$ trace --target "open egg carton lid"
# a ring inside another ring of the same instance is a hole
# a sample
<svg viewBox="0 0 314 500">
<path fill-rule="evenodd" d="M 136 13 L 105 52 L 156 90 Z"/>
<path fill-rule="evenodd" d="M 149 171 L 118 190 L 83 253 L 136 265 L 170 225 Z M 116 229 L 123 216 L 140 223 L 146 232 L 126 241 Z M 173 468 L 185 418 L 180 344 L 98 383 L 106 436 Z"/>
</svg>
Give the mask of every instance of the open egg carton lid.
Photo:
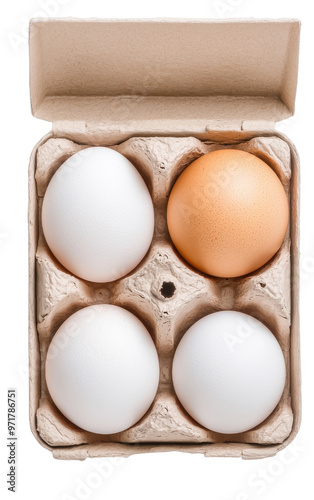
<svg viewBox="0 0 314 500">
<path fill-rule="evenodd" d="M 30 77 L 32 113 L 35 117 L 54 122 L 54 127 L 67 131 L 78 129 L 87 133 L 97 128 L 107 132 L 115 128 L 125 132 L 134 131 L 141 133 L 204 133 L 214 123 L 228 121 L 230 126 L 245 128 L 245 122 L 263 122 L 272 124 L 293 115 L 297 82 L 300 24 L 299 20 L 194 20 L 179 19 L 129 20 L 67 19 L 33 19 L 30 24 Z"/>
</svg>

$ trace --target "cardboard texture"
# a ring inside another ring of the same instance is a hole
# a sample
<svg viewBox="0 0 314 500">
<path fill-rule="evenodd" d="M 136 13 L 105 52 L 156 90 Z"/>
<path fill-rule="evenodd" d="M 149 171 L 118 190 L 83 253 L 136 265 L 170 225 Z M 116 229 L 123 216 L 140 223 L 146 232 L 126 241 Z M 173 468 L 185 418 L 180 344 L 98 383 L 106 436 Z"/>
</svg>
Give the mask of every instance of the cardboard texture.
<svg viewBox="0 0 314 500">
<path fill-rule="evenodd" d="M 299 23 L 293 20 L 263 21 L 153 20 L 147 21 L 69 20 L 33 20 L 30 27 L 30 72 L 32 109 L 34 116 L 53 121 L 53 130 L 36 145 L 31 156 L 29 174 L 29 291 L 30 424 L 35 437 L 58 459 L 79 459 L 159 451 L 184 451 L 214 456 L 241 456 L 245 458 L 259 458 L 273 455 L 288 444 L 296 434 L 300 425 L 299 294 L 298 254 L 299 250 L 299 165 L 297 152 L 290 140 L 272 128 L 273 122 L 293 114 L 297 79 Z M 174 250 L 167 230 L 166 217 L 167 200 L 174 182 L 186 166 L 199 156 L 212 150 L 231 147 L 256 154 L 270 165 L 281 179 L 290 202 L 290 223 L 283 246 L 271 261 L 251 275 L 227 280 L 206 276 L 187 265 Z M 136 166 L 148 185 L 155 207 L 155 232 L 150 251 L 136 269 L 125 277 L 112 283 L 94 284 L 73 276 L 58 263 L 49 250 L 43 236 L 40 219 L 42 199 L 52 174 L 72 154 L 91 145 L 110 146 L 124 155 Z M 100 303 L 118 304 L 135 313 L 151 332 L 160 358 L 161 376 L 157 395 L 147 414 L 130 429 L 115 435 L 99 435 L 83 431 L 62 416 L 48 395 L 44 371 L 45 357 L 51 338 L 65 319 L 82 307 Z M 171 367 L 174 351 L 183 334 L 196 321 L 208 313 L 225 309 L 235 309 L 255 316 L 270 328 L 281 345 L 286 360 L 287 378 L 283 395 L 276 409 L 263 423 L 248 432 L 232 435 L 214 433 L 197 424 L 185 411 L 176 399 L 171 380 Z M 164 282 L 175 284 L 174 296 L 165 297 L 162 292 Z"/>
</svg>

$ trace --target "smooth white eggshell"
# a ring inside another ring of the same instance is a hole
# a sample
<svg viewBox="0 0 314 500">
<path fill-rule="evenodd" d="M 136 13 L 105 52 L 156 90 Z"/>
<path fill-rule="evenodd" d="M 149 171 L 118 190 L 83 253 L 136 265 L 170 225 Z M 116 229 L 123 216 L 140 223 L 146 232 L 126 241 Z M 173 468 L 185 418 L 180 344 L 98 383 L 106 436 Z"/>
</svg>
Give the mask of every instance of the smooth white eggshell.
<svg viewBox="0 0 314 500">
<path fill-rule="evenodd" d="M 147 253 L 154 232 L 154 210 L 150 194 L 142 177 L 129 160 L 119 153 L 107 147 L 91 147 L 76 153 L 59 167 L 49 183 L 44 198 L 42 212 L 42 223 L 44 235 L 48 245 L 55 256 L 65 268 L 78 277 L 94 282 L 109 282 L 122 277 L 135 268 Z"/>
<path fill-rule="evenodd" d="M 46 376 L 47 386 L 52 399 L 61 412 L 72 422 L 83 429 L 95 433 L 108 434 L 120 432 L 135 424 L 146 412 L 152 403 L 157 390 L 159 379 L 159 365 L 158 356 L 152 339 L 145 327 L 139 319 L 128 311 L 120 307 L 112 305 L 94 305 L 82 309 L 72 315 L 63 323 L 54 336 L 49 347 L 46 360 Z"/>
<path fill-rule="evenodd" d="M 185 333 L 176 350 L 173 363 L 173 382 L 176 393 L 185 410 L 200 424 L 213 431 L 230 434 L 244 432 L 256 426 L 266 419 L 278 404 L 284 388 L 286 372 L 283 354 L 276 339 L 266 326 L 251 316 L 235 311 L 224 311 L 211 314 L 198 321 Z"/>
</svg>

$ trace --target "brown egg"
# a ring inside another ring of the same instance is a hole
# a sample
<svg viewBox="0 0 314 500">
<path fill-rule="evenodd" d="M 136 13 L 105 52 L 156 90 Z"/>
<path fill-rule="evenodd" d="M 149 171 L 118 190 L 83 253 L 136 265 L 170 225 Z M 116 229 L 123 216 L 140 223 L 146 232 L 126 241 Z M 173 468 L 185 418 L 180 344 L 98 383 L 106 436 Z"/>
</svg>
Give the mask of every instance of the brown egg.
<svg viewBox="0 0 314 500">
<path fill-rule="evenodd" d="M 167 221 L 171 238 L 178 251 L 185 260 L 200 271 L 218 277 L 235 277 L 244 275 L 254 271 L 269 261 L 279 249 L 284 239 L 287 229 L 289 217 L 289 205 L 283 186 L 277 175 L 264 161 L 249 153 L 237 150 L 220 150 L 203 155 L 187 167 L 177 180 L 170 194 L 167 211 Z"/>
</svg>

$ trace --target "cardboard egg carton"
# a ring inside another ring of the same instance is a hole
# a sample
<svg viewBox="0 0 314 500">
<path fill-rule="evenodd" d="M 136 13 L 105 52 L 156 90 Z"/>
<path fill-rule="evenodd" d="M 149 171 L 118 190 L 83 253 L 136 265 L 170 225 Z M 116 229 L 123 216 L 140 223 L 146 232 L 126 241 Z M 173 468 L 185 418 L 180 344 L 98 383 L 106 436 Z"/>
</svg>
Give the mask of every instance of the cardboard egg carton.
<svg viewBox="0 0 314 500">
<path fill-rule="evenodd" d="M 298 44 L 298 23 L 293 22 L 269 23 L 239 22 L 211 23 L 211 35 L 204 31 L 205 40 L 221 27 L 234 40 L 235 33 L 255 37 L 256 30 L 265 37 L 275 28 L 277 35 L 277 59 L 284 55 L 288 39 L 293 56 L 285 66 L 291 77 L 285 79 L 285 99 L 252 97 L 235 99 L 215 96 L 166 98 L 155 94 L 139 97 L 128 97 L 63 95 L 62 85 L 70 85 L 60 71 L 54 83 L 43 82 L 46 75 L 53 80 L 57 61 L 65 59 L 58 41 L 63 40 L 71 64 L 76 59 L 73 50 L 83 50 L 84 36 L 89 36 L 86 27 L 90 22 L 90 37 L 101 34 L 110 39 L 122 31 L 134 33 L 134 24 L 138 31 L 136 46 L 145 60 L 145 49 L 141 48 L 141 36 L 145 39 L 147 29 L 154 33 L 162 46 L 165 29 L 177 33 L 178 40 L 194 30 L 199 36 L 206 24 L 195 21 L 180 22 L 152 21 L 143 22 L 38 20 L 31 25 L 31 87 L 33 111 L 36 116 L 53 119 L 53 130 L 35 146 L 30 160 L 29 201 L 30 308 L 29 323 L 30 390 L 30 420 L 32 431 L 40 443 L 52 451 L 54 458 L 76 459 L 161 451 L 182 451 L 214 456 L 240 456 L 244 458 L 259 458 L 273 455 L 286 446 L 297 433 L 300 422 L 300 388 L 298 298 L 298 158 L 295 148 L 289 139 L 273 129 L 272 121 L 289 115 L 289 102 L 294 104 L 296 51 Z M 260 157 L 275 171 L 284 186 L 290 205 L 290 222 L 283 244 L 275 256 L 263 267 L 247 276 L 229 279 L 215 278 L 199 272 L 184 261 L 175 249 L 169 236 L 166 219 L 167 202 L 171 189 L 181 172 L 195 159 L 211 151 L 225 148 L 241 149 Z M 41 225 L 41 207 L 46 188 L 53 174 L 65 160 L 80 150 L 95 145 L 111 147 L 129 159 L 142 175 L 152 196 L 155 212 L 155 229 L 151 247 L 142 262 L 129 275 L 110 283 L 91 283 L 74 276 L 57 261 L 46 244 Z M 120 433 L 109 435 L 99 435 L 82 430 L 65 418 L 55 406 L 48 393 L 45 378 L 45 362 L 48 346 L 55 332 L 70 315 L 83 307 L 103 303 L 119 305 L 134 313 L 146 326 L 154 341 L 160 360 L 160 381 L 156 397 L 148 412 L 132 427 Z M 179 341 L 190 326 L 208 313 L 230 309 L 244 312 L 262 321 L 275 335 L 283 351 L 287 372 L 285 387 L 281 400 L 271 415 L 257 427 L 244 433 L 230 435 L 215 433 L 201 426 L 188 415 L 176 398 L 171 377 L 172 360 Z M 216 119 L 205 121 L 204 111 L 209 107 Z M 194 118 L 178 120 L 183 107 Z M 97 87 L 101 75 L 97 73 L 90 86 Z M 137 84 L 136 69 L 127 80 Z M 246 50 L 247 42 L 238 41 L 239 49 Z M 43 57 L 46 62 L 46 74 L 41 73 Z M 200 74 L 197 84 L 202 87 L 204 74 Z M 155 109 L 156 119 L 145 115 Z M 86 117 L 84 121 L 76 114 L 83 111 Z M 107 123 L 100 117 L 105 108 Z M 158 84 L 161 92 L 164 84 L 161 78 Z M 76 75 L 80 85 L 88 85 Z M 190 80 L 188 76 L 185 84 L 188 89 Z M 221 45 L 228 43 L 218 38 Z M 243 64 L 248 64 L 244 53 Z M 89 39 L 89 47 L 95 47 Z M 163 70 L 157 67 L 157 74 Z"/>
</svg>

